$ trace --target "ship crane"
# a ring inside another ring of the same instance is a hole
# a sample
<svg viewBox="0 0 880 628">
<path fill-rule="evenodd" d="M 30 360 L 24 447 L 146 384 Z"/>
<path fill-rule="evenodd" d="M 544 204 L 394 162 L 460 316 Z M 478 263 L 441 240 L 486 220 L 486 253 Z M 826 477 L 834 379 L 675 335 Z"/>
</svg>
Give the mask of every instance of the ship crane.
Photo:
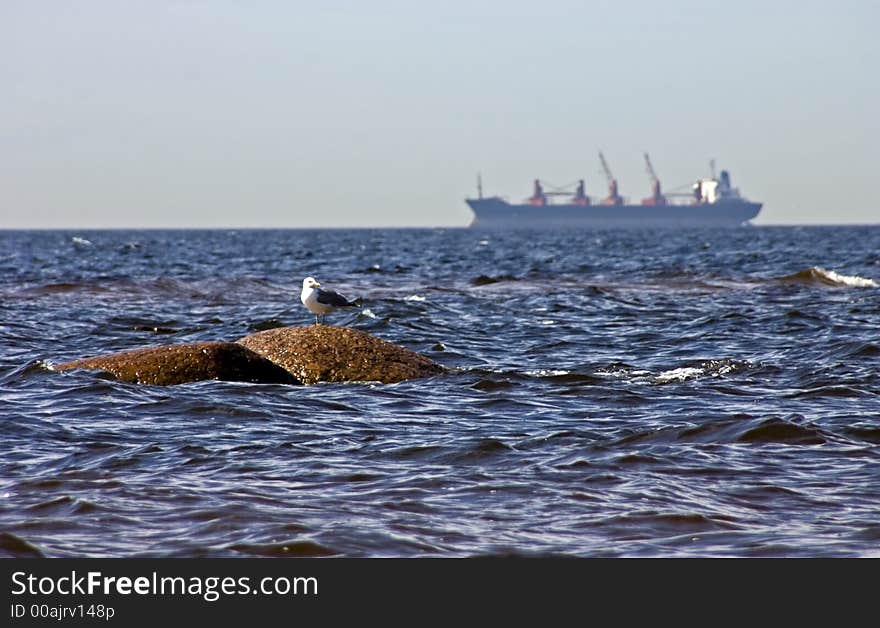
<svg viewBox="0 0 880 628">
<path fill-rule="evenodd" d="M 609 167 L 601 151 L 599 153 L 600 162 L 605 175 L 608 182 L 609 196 L 601 201 L 601 204 L 606 205 L 623 205 L 623 199 L 618 192 L 618 184 L 616 180 L 613 176 Z"/>
<path fill-rule="evenodd" d="M 651 179 L 652 187 L 652 196 L 643 200 L 642 205 L 666 205 L 667 201 L 664 195 L 662 194 L 660 181 L 656 174 L 647 151 L 644 155 L 646 166 L 646 170 Z"/>
</svg>

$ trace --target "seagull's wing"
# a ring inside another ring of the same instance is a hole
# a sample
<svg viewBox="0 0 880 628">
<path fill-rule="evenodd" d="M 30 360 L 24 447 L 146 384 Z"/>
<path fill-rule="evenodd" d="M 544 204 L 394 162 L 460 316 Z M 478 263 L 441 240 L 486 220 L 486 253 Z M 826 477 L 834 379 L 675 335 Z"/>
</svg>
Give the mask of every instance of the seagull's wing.
<svg viewBox="0 0 880 628">
<path fill-rule="evenodd" d="M 355 304 L 350 302 L 345 297 L 334 291 L 330 290 L 326 290 L 318 288 L 317 291 L 317 299 L 318 303 L 335 307 L 342 307 L 354 305 Z"/>
</svg>

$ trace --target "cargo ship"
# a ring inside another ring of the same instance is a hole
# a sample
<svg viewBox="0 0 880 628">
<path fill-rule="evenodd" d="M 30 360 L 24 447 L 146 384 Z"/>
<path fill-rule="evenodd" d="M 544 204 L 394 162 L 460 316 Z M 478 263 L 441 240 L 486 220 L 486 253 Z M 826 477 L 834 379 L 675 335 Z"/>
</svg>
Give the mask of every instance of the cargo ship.
<svg viewBox="0 0 880 628">
<path fill-rule="evenodd" d="M 608 196 L 595 202 L 586 192 L 584 180 L 578 181 L 573 189 L 557 188 L 547 191 L 539 179 L 534 180 L 532 195 L 521 203 L 514 204 L 499 196 L 483 197 L 481 176 L 477 178 L 478 197 L 464 199 L 474 214 L 470 227 L 483 228 L 560 228 L 581 226 L 588 227 L 635 227 L 738 226 L 747 225 L 761 210 L 762 204 L 747 200 L 731 183 L 729 172 L 723 169 L 716 178 L 714 165 L 711 161 L 711 177 L 696 180 L 690 192 L 664 194 L 648 154 L 644 155 L 647 171 L 650 177 L 652 194 L 637 204 L 630 203 L 619 194 L 617 181 L 612 174 L 603 154 L 599 152 L 599 158 L 608 183 Z"/>
</svg>

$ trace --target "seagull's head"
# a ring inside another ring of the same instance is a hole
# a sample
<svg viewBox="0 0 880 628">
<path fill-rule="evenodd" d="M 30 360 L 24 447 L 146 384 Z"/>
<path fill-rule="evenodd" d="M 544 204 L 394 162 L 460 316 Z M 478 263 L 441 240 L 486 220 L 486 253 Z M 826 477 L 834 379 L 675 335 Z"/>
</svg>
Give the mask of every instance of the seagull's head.
<svg viewBox="0 0 880 628">
<path fill-rule="evenodd" d="M 308 277 L 303 280 L 303 289 L 315 288 L 321 285 L 314 277 Z"/>
</svg>

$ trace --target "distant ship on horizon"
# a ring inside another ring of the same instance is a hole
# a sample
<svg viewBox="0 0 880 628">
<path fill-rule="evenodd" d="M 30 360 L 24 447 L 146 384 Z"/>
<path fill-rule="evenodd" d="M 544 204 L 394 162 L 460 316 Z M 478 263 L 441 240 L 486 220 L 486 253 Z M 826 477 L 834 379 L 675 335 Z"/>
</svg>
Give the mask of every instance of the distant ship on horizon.
<svg viewBox="0 0 880 628">
<path fill-rule="evenodd" d="M 697 180 L 691 187 L 691 192 L 664 194 L 648 154 L 644 154 L 646 168 L 652 182 L 652 195 L 642 200 L 640 204 L 630 204 L 618 193 L 618 185 L 601 151 L 599 158 L 608 183 L 608 196 L 596 203 L 586 194 L 584 180 L 579 180 L 573 190 L 562 188 L 545 191 L 539 178 L 534 181 L 532 195 L 521 204 L 512 204 L 500 196 L 483 197 L 481 176 L 478 176 L 478 197 L 464 199 L 475 215 L 470 226 L 479 228 L 510 227 L 540 228 L 577 226 L 598 227 L 634 227 L 741 226 L 757 216 L 763 203 L 748 201 L 731 184 L 729 172 L 723 169 L 716 178 L 712 161 L 712 177 Z M 565 202 L 557 203 L 551 200 L 556 197 L 565 197 Z"/>
</svg>

